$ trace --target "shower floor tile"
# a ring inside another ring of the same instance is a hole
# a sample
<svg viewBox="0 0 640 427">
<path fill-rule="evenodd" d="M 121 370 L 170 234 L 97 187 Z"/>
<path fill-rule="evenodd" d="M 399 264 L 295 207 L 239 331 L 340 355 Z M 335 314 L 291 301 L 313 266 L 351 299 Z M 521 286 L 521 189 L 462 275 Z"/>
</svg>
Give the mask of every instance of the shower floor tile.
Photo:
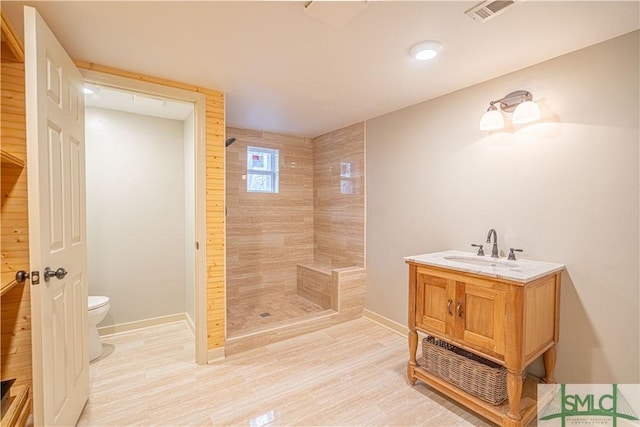
<svg viewBox="0 0 640 427">
<path fill-rule="evenodd" d="M 227 331 L 230 336 L 249 328 L 253 328 L 257 326 L 262 326 L 293 319 L 315 312 L 323 312 L 325 308 L 296 294 L 288 295 L 284 295 L 280 293 L 268 292 L 270 293 L 259 293 L 246 297 L 229 299 L 227 302 Z"/>
</svg>

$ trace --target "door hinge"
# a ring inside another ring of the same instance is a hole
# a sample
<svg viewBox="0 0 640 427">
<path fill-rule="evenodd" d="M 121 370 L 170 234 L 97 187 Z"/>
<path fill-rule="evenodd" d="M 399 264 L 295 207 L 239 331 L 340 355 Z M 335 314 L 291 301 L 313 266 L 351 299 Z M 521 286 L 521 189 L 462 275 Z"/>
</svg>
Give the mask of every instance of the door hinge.
<svg viewBox="0 0 640 427">
<path fill-rule="evenodd" d="M 199 250 L 199 242 L 195 242 L 196 251 L 197 250 Z"/>
</svg>

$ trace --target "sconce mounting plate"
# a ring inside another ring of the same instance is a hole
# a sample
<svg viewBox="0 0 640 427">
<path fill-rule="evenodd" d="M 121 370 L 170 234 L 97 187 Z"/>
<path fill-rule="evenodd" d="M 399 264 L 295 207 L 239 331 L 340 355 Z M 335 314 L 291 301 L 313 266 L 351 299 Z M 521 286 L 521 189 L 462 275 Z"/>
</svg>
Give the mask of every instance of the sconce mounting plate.
<svg viewBox="0 0 640 427">
<path fill-rule="evenodd" d="M 523 90 L 519 90 L 512 92 L 496 102 L 496 103 L 500 102 L 500 109 L 505 112 L 513 112 L 518 105 L 523 102 L 532 100 L 532 95 L 529 91 Z"/>
</svg>

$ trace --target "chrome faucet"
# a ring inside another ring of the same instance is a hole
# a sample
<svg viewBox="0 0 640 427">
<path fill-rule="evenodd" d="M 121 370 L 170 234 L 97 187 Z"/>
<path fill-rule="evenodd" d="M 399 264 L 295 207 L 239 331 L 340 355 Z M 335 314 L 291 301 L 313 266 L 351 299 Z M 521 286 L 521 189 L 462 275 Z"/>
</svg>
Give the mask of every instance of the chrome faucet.
<svg viewBox="0 0 640 427">
<path fill-rule="evenodd" d="M 500 257 L 499 256 L 498 252 L 497 239 L 497 235 L 496 231 L 493 228 L 489 230 L 487 237 L 486 243 L 491 243 L 491 235 L 493 234 L 494 239 L 492 248 L 492 252 L 491 257 L 496 258 Z"/>
</svg>

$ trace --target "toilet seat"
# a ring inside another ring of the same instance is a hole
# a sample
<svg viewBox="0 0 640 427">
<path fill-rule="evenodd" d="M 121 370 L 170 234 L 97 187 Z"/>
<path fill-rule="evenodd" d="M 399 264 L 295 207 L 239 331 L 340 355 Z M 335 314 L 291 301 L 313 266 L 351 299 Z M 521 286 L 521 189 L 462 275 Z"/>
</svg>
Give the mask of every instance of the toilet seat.
<svg viewBox="0 0 640 427">
<path fill-rule="evenodd" d="M 105 296 L 89 296 L 88 299 L 88 307 L 89 311 L 102 307 L 108 304 L 109 302 L 109 298 Z"/>
</svg>

